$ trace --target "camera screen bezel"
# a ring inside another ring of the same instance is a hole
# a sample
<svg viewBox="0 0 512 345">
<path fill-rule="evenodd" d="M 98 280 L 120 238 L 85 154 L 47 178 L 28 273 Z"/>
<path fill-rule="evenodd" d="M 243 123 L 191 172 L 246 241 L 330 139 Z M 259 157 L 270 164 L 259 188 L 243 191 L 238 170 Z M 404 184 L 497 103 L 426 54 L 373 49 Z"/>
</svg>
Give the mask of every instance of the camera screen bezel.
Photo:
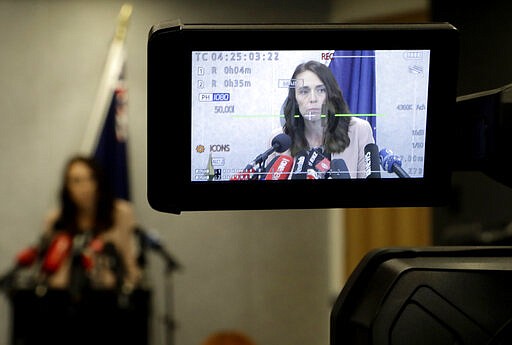
<svg viewBox="0 0 512 345">
<path fill-rule="evenodd" d="M 424 206 L 444 205 L 450 186 L 451 171 L 446 151 L 449 143 L 451 120 L 455 105 L 458 50 L 458 31 L 449 24 L 403 24 L 347 25 L 329 24 L 217 25 L 162 23 L 152 28 L 148 38 L 147 133 L 147 196 L 151 207 L 158 211 L 178 214 L 183 211 L 275 209 Z M 360 50 L 411 50 L 430 50 L 430 60 L 425 151 L 424 178 L 407 179 L 296 180 L 274 181 L 238 181 L 190 182 L 191 112 L 191 64 L 193 51 L 264 50 L 311 50 L 332 49 Z"/>
</svg>

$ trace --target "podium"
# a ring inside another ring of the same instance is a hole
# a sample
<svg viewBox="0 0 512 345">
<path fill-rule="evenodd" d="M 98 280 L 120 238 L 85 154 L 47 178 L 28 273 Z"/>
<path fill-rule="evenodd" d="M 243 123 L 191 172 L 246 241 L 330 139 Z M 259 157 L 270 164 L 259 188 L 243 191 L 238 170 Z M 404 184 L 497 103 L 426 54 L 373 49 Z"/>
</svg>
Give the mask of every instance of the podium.
<svg viewBox="0 0 512 345">
<path fill-rule="evenodd" d="M 79 299 L 73 298 L 67 290 L 48 290 L 44 296 L 39 296 L 32 290 L 12 290 L 9 294 L 11 314 L 11 325 L 10 344 L 15 345 L 66 344 L 82 345 L 89 344 L 125 344 L 144 345 L 148 344 L 150 306 L 151 291 L 143 289 L 137 289 L 132 292 L 124 302 L 120 304 L 120 297 L 116 290 L 93 290 L 85 291 Z"/>
</svg>

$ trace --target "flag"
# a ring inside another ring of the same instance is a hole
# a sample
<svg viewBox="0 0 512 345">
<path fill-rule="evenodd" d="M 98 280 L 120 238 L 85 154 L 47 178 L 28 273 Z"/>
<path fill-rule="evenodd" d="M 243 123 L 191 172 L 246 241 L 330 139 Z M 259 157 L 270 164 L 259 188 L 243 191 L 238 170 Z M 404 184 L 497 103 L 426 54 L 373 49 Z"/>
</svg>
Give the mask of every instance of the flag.
<svg viewBox="0 0 512 345">
<path fill-rule="evenodd" d="M 110 104 L 94 153 L 94 157 L 103 169 L 107 179 L 113 190 L 115 197 L 130 200 L 129 180 L 128 171 L 128 150 L 127 146 L 128 130 L 127 97 L 127 91 L 124 84 L 124 73 L 122 72 L 112 95 Z"/>
<path fill-rule="evenodd" d="M 105 66 L 98 91 L 84 136 L 81 147 L 81 153 L 93 156 L 104 170 L 107 180 L 111 184 L 115 197 L 130 200 L 128 168 L 128 160 L 127 135 L 128 131 L 127 100 L 127 93 L 125 85 L 125 68 L 126 64 L 124 43 L 128 24 L 132 9 L 131 4 L 124 4 L 121 8 L 115 34 L 109 49 Z"/>
</svg>

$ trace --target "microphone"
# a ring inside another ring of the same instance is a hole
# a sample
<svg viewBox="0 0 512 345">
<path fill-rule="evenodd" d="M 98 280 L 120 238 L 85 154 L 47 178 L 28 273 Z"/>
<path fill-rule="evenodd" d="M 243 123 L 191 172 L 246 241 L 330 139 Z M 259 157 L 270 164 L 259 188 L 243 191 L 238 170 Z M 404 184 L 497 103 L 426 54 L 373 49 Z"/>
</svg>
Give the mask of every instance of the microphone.
<svg viewBox="0 0 512 345">
<path fill-rule="evenodd" d="M 323 153 L 321 148 L 319 148 L 310 150 L 310 155 L 307 161 L 307 174 L 306 179 L 324 179 L 326 174 L 325 174 L 330 168 L 330 161 Z"/>
<path fill-rule="evenodd" d="M 89 256 L 85 254 L 85 249 L 88 247 L 92 237 L 91 232 L 83 232 L 75 235 L 72 240 L 71 259 L 70 273 L 69 288 L 71 296 L 77 299 L 81 297 L 81 293 L 88 284 L 88 279 L 86 271 L 92 268 L 92 261 Z"/>
<path fill-rule="evenodd" d="M 19 252 L 16 256 L 16 266 L 19 267 L 27 267 L 32 265 L 37 259 L 39 255 L 39 249 L 35 246 L 31 246 Z"/>
<path fill-rule="evenodd" d="M 16 275 L 20 269 L 31 266 L 37 259 L 39 255 L 39 249 L 35 246 L 31 246 L 19 252 L 16 256 L 15 262 L 15 266 L 2 276 L 0 278 L 0 290 L 10 290 L 14 284 Z"/>
<path fill-rule="evenodd" d="M 93 255 L 102 252 L 104 245 L 103 240 L 95 236 L 88 244 L 80 254 L 81 258 L 81 263 L 83 267 L 87 272 L 91 271 L 94 265 Z"/>
<path fill-rule="evenodd" d="M 398 177 L 403 178 L 411 178 L 402 167 L 402 161 L 400 156 L 394 155 L 392 151 L 388 149 L 382 149 L 379 154 L 382 167 L 384 170 L 390 173 L 395 173 Z"/>
<path fill-rule="evenodd" d="M 375 143 L 370 143 L 365 146 L 364 150 L 365 156 L 365 170 L 366 178 L 381 178 L 379 162 L 380 163 L 378 147 Z"/>
<path fill-rule="evenodd" d="M 331 162 L 329 159 L 322 154 L 321 149 L 319 153 L 318 152 L 318 157 L 315 163 L 317 163 L 314 165 L 316 171 L 323 173 L 327 172 L 330 168 Z"/>
<path fill-rule="evenodd" d="M 50 242 L 47 236 L 42 236 L 40 241 L 38 245 L 32 245 L 22 250 L 16 255 L 15 260 L 15 264 L 16 268 L 28 267 L 32 265 L 37 261 L 43 257 L 46 253 L 48 249 Z"/>
<path fill-rule="evenodd" d="M 331 161 L 330 168 L 330 177 L 333 179 L 350 179 L 351 177 L 349 173 L 348 168 L 344 160 L 342 159 L 334 159 Z"/>
<path fill-rule="evenodd" d="M 281 133 L 272 138 L 271 147 L 263 153 L 259 155 L 250 163 L 246 166 L 244 170 L 248 170 L 253 169 L 255 165 L 261 165 L 268 157 L 268 156 L 274 152 L 281 153 L 289 149 L 291 145 L 291 138 L 287 134 Z"/>
<path fill-rule="evenodd" d="M 14 266 L 4 275 L 0 277 L 0 290 L 9 290 L 13 288 L 15 284 L 19 283 L 17 276 L 20 270 L 27 268 L 39 262 L 47 253 L 50 243 L 48 236 L 42 236 L 38 244 L 36 245 L 32 245 L 18 252 L 15 258 Z M 26 278 L 23 282 L 25 285 L 35 283 L 35 277 L 30 277 L 28 281 Z M 40 265 L 39 263 L 38 269 L 40 269 Z"/>
<path fill-rule="evenodd" d="M 295 159 L 295 163 L 292 171 L 292 175 L 291 179 L 306 179 L 307 163 L 308 153 L 306 150 L 302 150 L 296 155 Z"/>
<path fill-rule="evenodd" d="M 281 155 L 277 155 L 273 157 L 265 166 L 260 169 L 260 178 L 261 180 L 265 180 L 266 179 L 266 175 L 265 172 L 267 172 L 270 166 L 271 167 L 272 167 L 280 156 Z"/>
<path fill-rule="evenodd" d="M 122 285 L 126 270 L 123 262 L 119 252 L 113 243 L 109 242 L 104 244 L 102 252 L 108 259 L 108 264 L 110 268 L 114 274 L 116 278 L 116 282 L 119 289 Z"/>
<path fill-rule="evenodd" d="M 63 232 L 58 232 L 53 238 L 50 243 L 46 252 L 40 268 L 40 273 L 35 289 L 36 295 L 40 297 L 46 294 L 47 290 L 46 280 L 48 276 L 54 274 L 61 266 L 71 251 L 72 249 L 72 237 L 69 233 Z"/>
<path fill-rule="evenodd" d="M 292 169 L 293 163 L 293 158 L 287 155 L 279 155 L 274 162 L 270 167 L 264 180 L 287 180 L 289 176 Z"/>
<path fill-rule="evenodd" d="M 135 230 L 136 237 L 137 235 L 143 249 L 148 248 L 156 251 L 163 257 L 167 264 L 167 268 L 169 271 L 174 270 L 180 269 L 181 265 L 175 260 L 165 247 L 161 240 L 156 236 L 145 231 L 138 227 Z"/>
<path fill-rule="evenodd" d="M 48 249 L 45 257 L 42 264 L 41 268 L 44 273 L 48 274 L 52 274 L 56 272 L 60 267 L 63 262 L 68 255 L 71 250 L 72 246 L 72 239 L 70 235 L 66 233 L 58 233 L 51 242 Z"/>
<path fill-rule="evenodd" d="M 307 170 L 306 175 L 306 179 L 309 180 L 315 180 L 320 178 L 318 172 L 314 169 L 310 169 L 312 168 L 308 169 Z"/>
<path fill-rule="evenodd" d="M 319 179 L 324 178 L 325 173 L 330 169 L 330 160 L 323 154 L 321 149 L 313 149 L 309 151 L 304 150 L 300 151 L 297 155 L 295 159 L 295 163 L 292 174 L 292 179 Z"/>
</svg>

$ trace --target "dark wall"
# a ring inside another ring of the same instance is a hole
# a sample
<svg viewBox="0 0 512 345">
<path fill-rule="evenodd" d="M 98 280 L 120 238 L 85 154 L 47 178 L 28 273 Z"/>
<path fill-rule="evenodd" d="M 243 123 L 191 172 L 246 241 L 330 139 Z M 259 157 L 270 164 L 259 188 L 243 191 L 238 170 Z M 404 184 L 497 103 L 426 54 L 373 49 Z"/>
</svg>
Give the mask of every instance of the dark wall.
<svg viewBox="0 0 512 345">
<path fill-rule="evenodd" d="M 512 10 L 512 2 L 504 0 L 494 0 L 482 1 L 468 0 L 464 1 L 456 0 L 451 1 L 431 0 L 432 8 L 432 16 L 434 21 L 448 21 L 459 29 L 461 41 L 460 47 L 458 95 L 462 95 L 474 92 L 495 88 L 512 82 L 512 65 L 510 61 L 512 57 L 512 22 L 511 18 Z"/>
<path fill-rule="evenodd" d="M 432 0 L 432 20 L 437 21 L 448 21 L 460 30 L 460 54 L 459 63 L 458 96 L 495 88 L 512 83 L 512 21 L 510 17 L 512 10 L 512 1 L 476 1 L 472 0 L 460 1 Z M 504 231 L 507 224 L 512 221 L 512 189 L 494 181 L 482 173 L 476 172 L 454 172 L 452 181 L 453 189 L 449 206 L 434 209 L 434 244 L 493 244 L 509 240 Z M 454 154 L 458 150 L 464 150 L 464 143 L 453 142 L 448 144 L 446 154 Z"/>
</svg>

